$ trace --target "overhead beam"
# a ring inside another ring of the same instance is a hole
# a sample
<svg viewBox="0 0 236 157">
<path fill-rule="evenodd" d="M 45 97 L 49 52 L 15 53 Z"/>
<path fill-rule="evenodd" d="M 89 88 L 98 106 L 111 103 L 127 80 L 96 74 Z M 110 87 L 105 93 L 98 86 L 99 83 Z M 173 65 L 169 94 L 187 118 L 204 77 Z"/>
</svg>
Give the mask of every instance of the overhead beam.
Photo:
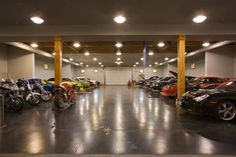
<svg viewBox="0 0 236 157">
<path fill-rule="evenodd" d="M 60 85 L 62 78 L 62 38 L 60 37 L 55 37 L 54 42 L 54 46 L 55 58 L 54 62 L 55 72 L 55 83 L 56 85 Z"/>
<path fill-rule="evenodd" d="M 177 83 L 178 95 L 177 95 L 179 99 L 185 92 L 185 47 L 186 37 L 184 35 L 180 35 L 178 38 L 178 74 Z"/>
</svg>

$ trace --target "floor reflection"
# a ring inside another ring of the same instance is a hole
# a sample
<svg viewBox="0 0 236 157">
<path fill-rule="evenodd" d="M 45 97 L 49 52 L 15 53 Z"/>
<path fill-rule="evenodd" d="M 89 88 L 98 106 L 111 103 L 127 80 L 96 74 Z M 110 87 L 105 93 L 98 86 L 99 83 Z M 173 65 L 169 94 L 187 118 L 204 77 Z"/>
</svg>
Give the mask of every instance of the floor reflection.
<svg viewBox="0 0 236 157">
<path fill-rule="evenodd" d="M 0 153 L 51 153 L 102 154 L 112 153 L 119 154 L 236 154 L 235 145 L 236 147 L 236 127 L 235 123 L 224 123 L 214 120 L 213 118 L 179 114 L 174 104 L 174 99 L 164 99 L 157 94 L 141 88 L 131 88 L 123 86 L 109 86 L 96 89 L 92 92 L 83 94 L 77 96 L 77 104 L 64 112 L 52 110 L 50 102 L 37 107 L 32 107 L 28 106 L 22 113 L 7 113 L 6 118 L 8 127 L 0 131 Z"/>
</svg>

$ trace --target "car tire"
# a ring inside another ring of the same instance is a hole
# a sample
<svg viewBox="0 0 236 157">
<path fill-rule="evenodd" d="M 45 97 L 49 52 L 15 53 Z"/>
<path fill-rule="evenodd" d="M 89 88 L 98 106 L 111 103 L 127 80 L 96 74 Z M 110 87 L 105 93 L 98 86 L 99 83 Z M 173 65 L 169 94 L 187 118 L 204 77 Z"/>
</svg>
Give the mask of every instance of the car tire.
<svg viewBox="0 0 236 157">
<path fill-rule="evenodd" d="M 223 120 L 224 121 L 228 121 L 233 120 L 236 116 L 236 107 L 234 103 L 230 101 L 224 100 L 226 101 L 223 101 L 219 102 L 216 108 L 216 112 L 215 114 L 217 119 Z"/>
</svg>

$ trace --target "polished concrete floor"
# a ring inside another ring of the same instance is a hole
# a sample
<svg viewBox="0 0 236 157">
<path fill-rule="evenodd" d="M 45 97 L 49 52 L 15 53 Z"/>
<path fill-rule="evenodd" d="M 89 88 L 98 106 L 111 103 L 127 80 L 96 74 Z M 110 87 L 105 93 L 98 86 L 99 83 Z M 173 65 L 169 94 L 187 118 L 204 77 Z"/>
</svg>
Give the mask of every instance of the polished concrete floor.
<svg viewBox="0 0 236 157">
<path fill-rule="evenodd" d="M 79 95 L 77 99 L 77 104 L 64 111 L 57 111 L 53 109 L 51 103 L 46 103 L 36 107 L 26 106 L 23 112 L 19 113 L 6 112 L 6 120 L 7 127 L 0 130 L 0 153 L 22 153 L 77 154 L 227 154 L 236 155 L 236 121 L 228 123 L 218 121 L 211 117 L 180 114 L 174 104 L 174 99 L 163 98 L 144 89 L 138 88 L 131 88 L 124 86 L 108 86 L 97 89 L 92 92 Z"/>
</svg>

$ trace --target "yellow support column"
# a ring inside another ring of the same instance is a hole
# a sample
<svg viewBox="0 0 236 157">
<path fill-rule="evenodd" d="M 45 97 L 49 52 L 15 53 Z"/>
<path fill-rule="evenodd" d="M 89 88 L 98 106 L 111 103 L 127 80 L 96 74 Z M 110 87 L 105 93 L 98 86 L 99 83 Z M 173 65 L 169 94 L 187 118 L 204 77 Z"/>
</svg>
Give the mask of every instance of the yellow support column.
<svg viewBox="0 0 236 157">
<path fill-rule="evenodd" d="M 62 77 L 62 38 L 60 37 L 55 37 L 54 42 L 54 46 L 55 58 L 54 62 L 55 72 L 55 83 L 56 85 L 60 85 Z"/>
<path fill-rule="evenodd" d="M 184 35 L 180 35 L 178 38 L 178 100 L 185 92 L 185 45 L 186 37 Z"/>
</svg>

